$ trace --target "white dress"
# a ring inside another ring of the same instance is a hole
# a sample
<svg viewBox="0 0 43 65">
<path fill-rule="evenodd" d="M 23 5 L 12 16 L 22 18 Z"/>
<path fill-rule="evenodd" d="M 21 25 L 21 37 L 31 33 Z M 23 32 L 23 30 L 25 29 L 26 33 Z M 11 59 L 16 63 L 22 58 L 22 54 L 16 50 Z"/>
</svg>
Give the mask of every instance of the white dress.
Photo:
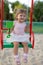
<svg viewBox="0 0 43 65">
<path fill-rule="evenodd" d="M 10 38 L 6 38 L 6 40 L 7 42 L 29 42 L 29 38 L 30 37 L 29 34 L 27 34 L 24 32 L 24 29 L 26 25 L 26 23 L 24 22 L 23 23 L 18 23 L 17 20 L 15 24 L 14 31 L 10 34 L 11 36 Z M 16 32 L 14 33 L 14 32 Z M 15 33 L 17 33 L 15 34 Z"/>
</svg>

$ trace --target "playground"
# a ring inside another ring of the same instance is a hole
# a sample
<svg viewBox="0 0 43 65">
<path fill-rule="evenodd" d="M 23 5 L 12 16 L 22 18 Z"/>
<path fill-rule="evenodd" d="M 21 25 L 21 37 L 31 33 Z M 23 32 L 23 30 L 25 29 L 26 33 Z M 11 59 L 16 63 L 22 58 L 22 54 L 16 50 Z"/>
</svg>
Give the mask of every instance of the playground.
<svg viewBox="0 0 43 65">
<path fill-rule="evenodd" d="M 23 46 L 20 41 L 19 39 L 19 43 L 20 42 L 18 49 L 20 49 L 18 51 L 20 58 L 21 65 L 43 65 L 43 22 L 36 22 L 38 21 L 34 22 L 33 21 L 32 16 L 33 18 L 32 14 L 33 16 L 33 7 L 34 1 L 32 0 L 31 4 L 30 13 L 30 22 L 28 21 L 26 21 L 27 26 L 29 23 L 29 32 L 26 32 L 27 36 L 29 34 L 30 35 L 29 39 L 28 48 L 29 49 L 28 56 L 28 62 L 26 63 L 23 62 Z M 1 8 L 0 12 L 1 10 L 0 17 L 0 65 L 16 65 L 16 63 L 14 59 L 13 48 L 15 45 L 11 44 L 14 42 L 10 42 L 5 39 L 7 39 L 11 38 L 10 31 L 11 27 L 13 27 L 13 21 L 9 20 L 3 20 L 4 10 L 4 1 L 2 0 L 1 3 L 1 7 L 0 8 Z M 10 34 L 6 34 L 7 30 L 9 33 Z M 14 24 L 15 24 L 15 23 L 14 22 Z M 22 35 L 22 37 L 23 37 L 23 36 Z M 16 38 L 17 38 L 17 37 L 16 36 Z M 22 39 L 22 38 L 21 37 L 21 39 Z M 24 40 L 24 39 L 23 38 L 23 40 Z M 11 41 L 11 40 L 10 39 L 10 41 Z M 26 41 L 27 41 L 27 40 L 26 39 Z"/>
<path fill-rule="evenodd" d="M 28 63 L 26 64 L 23 63 L 23 57 L 22 56 L 23 52 L 23 48 L 19 48 L 19 52 L 21 60 L 20 58 L 21 62 L 21 64 L 24 65 L 43 65 L 43 34 L 35 34 L 35 45 L 34 49 L 30 48 L 29 47 L 28 59 Z M 16 65 L 14 60 L 13 53 L 13 48 L 5 48 L 2 50 L 0 50 L 0 65 Z M 39 37 L 39 38 L 38 39 L 38 37 Z"/>
<path fill-rule="evenodd" d="M 42 24 L 35 22 L 37 23 L 33 23 L 33 30 L 35 33 L 34 38 L 35 36 L 35 40 L 34 49 L 30 48 L 29 47 L 28 58 L 28 63 L 27 64 L 23 63 L 23 56 L 22 58 L 23 51 L 23 47 L 22 49 L 20 45 L 19 52 L 21 63 L 23 65 L 43 65 L 43 23 L 40 23 Z M 7 43 L 5 43 L 5 48 L 2 50 L 0 50 L 0 64 L 3 65 L 16 65 L 15 61 L 14 60 L 13 48 L 12 48 L 11 44 Z M 5 22 L 4 21 L 4 26 L 5 28 L 8 27 L 8 29 L 11 25 L 12 23 L 13 25 L 12 21 L 8 21 L 7 21 Z M 2 35 L 4 36 L 4 40 L 6 36 L 6 35 L 7 34 Z M 9 22 L 10 26 L 9 27 L 8 23 Z M 7 22 L 7 25 L 6 27 L 6 23 Z M 6 32 L 5 30 L 4 32 Z M 27 21 L 27 23 L 28 23 L 28 22 Z M 4 59 L 4 60 L 3 61 L 3 59 Z"/>
<path fill-rule="evenodd" d="M 21 45 L 19 49 L 20 60 L 21 60 L 21 63 L 22 65 L 43 65 L 43 23 L 40 24 L 40 23 L 38 23 L 36 22 L 36 23 L 33 23 L 33 30 L 35 33 L 34 37 L 35 37 L 35 44 L 34 44 L 34 49 L 31 48 L 29 48 L 29 52 L 28 52 L 28 63 L 27 64 L 23 63 L 23 57 L 22 57 L 22 54 L 23 54 L 23 48 L 21 48 Z M 13 48 L 12 48 L 13 46 L 5 41 L 4 41 L 5 45 L 4 45 L 5 46 L 3 50 L 0 50 L 0 65 L 16 65 L 15 61 L 14 60 Z M 7 27 L 10 28 L 11 27 L 11 23 L 13 25 L 12 21 L 7 21 L 3 23 L 3 25 L 6 29 Z M 6 33 L 5 33 L 6 31 L 4 31 L 4 35 L 3 35 L 4 38 L 3 39 L 5 39 L 6 36 Z M 8 25 L 9 22 L 10 26 Z M 27 22 L 28 23 L 28 22 Z M 7 24 L 6 23 L 7 23 Z M 7 26 L 6 26 L 7 25 Z M 31 47 L 31 46 L 30 46 Z M 4 59 L 4 60 L 3 60 Z"/>
</svg>

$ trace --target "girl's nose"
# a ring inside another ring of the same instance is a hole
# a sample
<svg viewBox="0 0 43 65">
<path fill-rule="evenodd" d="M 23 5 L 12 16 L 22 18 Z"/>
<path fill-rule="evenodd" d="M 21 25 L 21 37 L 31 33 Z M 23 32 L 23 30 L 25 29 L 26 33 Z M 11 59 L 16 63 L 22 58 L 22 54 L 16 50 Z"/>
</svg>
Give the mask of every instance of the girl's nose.
<svg viewBox="0 0 43 65">
<path fill-rule="evenodd" d="M 24 16 L 20 17 L 23 18 L 23 17 Z"/>
<path fill-rule="evenodd" d="M 23 18 L 24 18 L 24 16 L 20 17 Z"/>
</svg>

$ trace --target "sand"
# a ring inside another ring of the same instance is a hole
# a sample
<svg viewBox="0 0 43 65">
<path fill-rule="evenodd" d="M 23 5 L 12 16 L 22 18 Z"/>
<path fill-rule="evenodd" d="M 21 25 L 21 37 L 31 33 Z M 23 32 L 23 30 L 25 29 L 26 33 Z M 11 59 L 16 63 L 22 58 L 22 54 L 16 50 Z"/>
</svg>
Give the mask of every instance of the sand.
<svg viewBox="0 0 43 65">
<path fill-rule="evenodd" d="M 43 65 L 43 34 L 35 34 L 35 45 L 34 49 L 29 48 L 28 57 L 28 63 L 26 64 L 23 62 L 23 48 L 19 48 L 19 54 L 21 62 L 21 65 L 39 65 Z M 8 48 L 10 49 L 6 48 L 8 49 L 4 48 L 3 50 L 0 50 L 0 65 L 16 65 L 14 58 L 13 49 L 14 48 Z"/>
</svg>

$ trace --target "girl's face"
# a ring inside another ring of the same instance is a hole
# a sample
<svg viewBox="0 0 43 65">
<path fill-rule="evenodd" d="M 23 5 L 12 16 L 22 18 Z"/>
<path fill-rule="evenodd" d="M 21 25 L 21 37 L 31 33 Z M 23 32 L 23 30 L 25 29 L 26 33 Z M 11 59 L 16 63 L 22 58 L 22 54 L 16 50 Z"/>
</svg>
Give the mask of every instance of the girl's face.
<svg viewBox="0 0 43 65">
<path fill-rule="evenodd" d="M 24 13 L 19 13 L 17 16 L 18 21 L 20 22 L 24 22 L 26 19 L 26 14 Z"/>
</svg>

